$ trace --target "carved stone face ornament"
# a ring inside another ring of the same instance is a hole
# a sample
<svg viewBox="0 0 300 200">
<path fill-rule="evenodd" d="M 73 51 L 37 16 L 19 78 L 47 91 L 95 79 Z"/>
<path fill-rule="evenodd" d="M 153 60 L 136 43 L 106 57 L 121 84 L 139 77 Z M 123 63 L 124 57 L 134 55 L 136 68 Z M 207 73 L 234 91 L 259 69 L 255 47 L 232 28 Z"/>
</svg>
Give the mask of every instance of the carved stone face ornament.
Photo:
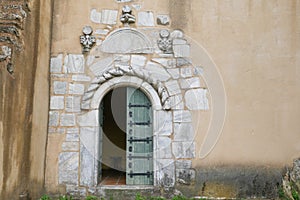
<svg viewBox="0 0 300 200">
<path fill-rule="evenodd" d="M 89 26 L 85 26 L 83 29 L 83 34 L 85 35 L 81 35 L 80 38 L 80 42 L 83 47 L 83 53 L 88 52 L 90 51 L 93 46 L 94 46 L 96 42 L 96 38 L 90 34 L 94 33 L 93 32 L 92 28 Z"/>
<path fill-rule="evenodd" d="M 159 34 L 160 35 L 160 39 L 158 39 L 157 43 L 160 50 L 162 50 L 164 54 L 171 54 L 173 53 L 172 44 L 172 40 L 170 38 L 170 33 L 169 31 L 164 29 L 165 30 L 161 30 Z"/>
<path fill-rule="evenodd" d="M 121 14 L 120 21 L 125 25 L 129 25 L 131 23 L 135 23 L 136 19 L 135 18 L 133 14 L 132 16 L 132 9 L 127 5 L 125 5 L 122 9 L 122 16 Z"/>
</svg>

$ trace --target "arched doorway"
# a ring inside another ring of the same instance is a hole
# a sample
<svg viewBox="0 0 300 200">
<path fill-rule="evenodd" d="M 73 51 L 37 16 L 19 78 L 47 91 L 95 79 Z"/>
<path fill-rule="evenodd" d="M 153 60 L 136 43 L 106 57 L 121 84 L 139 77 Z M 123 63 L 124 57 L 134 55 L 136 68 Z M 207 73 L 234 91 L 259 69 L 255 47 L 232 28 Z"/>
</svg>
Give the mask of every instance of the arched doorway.
<svg viewBox="0 0 300 200">
<path fill-rule="evenodd" d="M 102 177 L 101 184 L 106 185 L 121 185 L 125 184 L 130 185 L 153 185 L 154 180 L 153 175 L 153 119 L 152 104 L 146 95 L 139 89 L 132 87 L 120 87 L 109 91 L 102 100 L 99 109 L 100 128 L 103 136 L 101 141 L 99 143 L 100 148 L 102 147 L 101 163 L 99 166 Z"/>
</svg>

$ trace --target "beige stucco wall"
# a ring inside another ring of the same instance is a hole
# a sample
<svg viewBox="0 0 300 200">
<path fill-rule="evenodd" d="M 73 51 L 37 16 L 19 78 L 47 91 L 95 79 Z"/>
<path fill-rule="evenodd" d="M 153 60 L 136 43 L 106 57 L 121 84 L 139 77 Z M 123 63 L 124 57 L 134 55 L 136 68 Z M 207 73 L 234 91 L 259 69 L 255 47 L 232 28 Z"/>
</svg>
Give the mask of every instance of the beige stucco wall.
<svg viewBox="0 0 300 200">
<path fill-rule="evenodd" d="M 300 40 L 299 36 L 300 24 L 300 0 L 273 0 L 269 1 L 247 0 L 216 1 L 196 0 L 169 0 L 149 1 L 132 1 L 143 6 L 141 11 L 152 11 L 156 14 L 171 14 L 171 29 L 182 29 L 186 34 L 205 48 L 217 67 L 223 80 L 227 98 L 225 124 L 219 140 L 212 152 L 204 159 L 195 158 L 193 166 L 217 164 L 254 164 L 277 165 L 281 166 L 291 163 L 292 159 L 300 156 L 300 137 L 298 125 L 300 114 L 299 102 L 300 98 L 299 88 L 300 84 L 299 78 Z M 70 0 L 60 1 L 55 1 L 52 49 L 52 56 L 61 53 L 81 53 L 81 47 L 78 40 L 83 26 L 90 25 L 94 28 L 104 28 L 104 25 L 96 25 L 89 21 L 91 8 L 104 9 L 119 9 L 125 4 L 118 4 L 109 0 L 98 1 L 92 0 L 83 2 L 79 0 Z M 210 112 L 195 113 L 200 122 L 193 122 L 198 131 L 197 136 L 197 158 L 210 121 Z M 208 68 L 213 66 L 203 66 Z"/>
</svg>

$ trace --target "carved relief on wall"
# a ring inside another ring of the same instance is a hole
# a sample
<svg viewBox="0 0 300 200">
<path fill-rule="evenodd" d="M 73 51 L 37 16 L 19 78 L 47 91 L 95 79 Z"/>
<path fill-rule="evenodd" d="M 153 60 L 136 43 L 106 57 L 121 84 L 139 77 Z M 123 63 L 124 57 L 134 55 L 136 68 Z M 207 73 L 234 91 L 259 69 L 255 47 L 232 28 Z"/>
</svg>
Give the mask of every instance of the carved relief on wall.
<svg viewBox="0 0 300 200">
<path fill-rule="evenodd" d="M 23 47 L 23 40 L 22 31 L 24 28 L 24 22 L 27 16 L 27 13 L 29 10 L 26 0 L 20 0 L 18 1 L 1 1 L 0 10 L 0 64 L 5 66 L 5 67 L 10 74 L 13 74 L 14 72 L 12 63 L 14 51 L 21 51 Z"/>
</svg>

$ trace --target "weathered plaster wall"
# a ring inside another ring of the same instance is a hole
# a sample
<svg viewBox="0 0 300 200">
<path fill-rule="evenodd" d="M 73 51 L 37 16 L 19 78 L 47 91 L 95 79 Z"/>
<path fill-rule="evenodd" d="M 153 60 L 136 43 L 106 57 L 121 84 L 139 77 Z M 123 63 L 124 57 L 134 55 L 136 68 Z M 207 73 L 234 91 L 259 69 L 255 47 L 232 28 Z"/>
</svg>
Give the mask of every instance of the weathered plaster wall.
<svg viewBox="0 0 300 200">
<path fill-rule="evenodd" d="M 44 166 L 47 129 L 48 91 L 48 72 L 50 43 L 51 5 L 51 1 L 37 1 L 33 0 L 29 2 L 27 1 L 0 1 L 1 6 L 9 4 L 13 5 L 19 4 L 26 8 L 25 2 L 28 8 L 27 12 L 27 16 L 21 29 L 20 39 L 23 43 L 21 51 L 13 51 L 12 61 L 14 68 L 14 72 L 13 77 L 8 73 L 5 66 L 1 65 L 0 74 L 0 150 L 0 199 L 19 199 L 19 195 L 23 193 L 28 194 L 34 199 L 38 198 L 42 193 L 44 184 Z"/>
<path fill-rule="evenodd" d="M 260 195 L 276 190 L 280 169 L 285 165 L 292 163 L 293 159 L 299 157 L 300 136 L 297 124 L 300 114 L 299 103 L 300 97 L 299 88 L 300 84 L 299 75 L 300 44 L 299 40 L 300 26 L 300 0 L 275 1 L 237 0 L 223 1 L 188 0 L 164 0 L 160 1 L 136 0 L 133 4 L 141 5 L 141 11 L 151 11 L 155 14 L 167 14 L 171 16 L 171 29 L 182 29 L 184 33 L 206 49 L 214 64 L 208 62 L 203 64 L 204 72 L 216 65 L 223 80 L 227 98 L 225 124 L 218 142 L 212 152 L 203 159 L 199 159 L 199 152 L 210 122 L 211 112 L 207 111 L 193 111 L 194 120 L 193 123 L 196 131 L 196 157 L 193 161 L 193 167 L 197 169 L 196 182 L 195 191 L 198 195 L 206 180 L 210 182 L 206 188 L 208 193 L 215 185 L 211 183 L 217 180 L 213 176 L 224 173 L 231 181 L 235 177 L 241 177 L 242 184 L 247 188 L 240 196 L 251 194 L 257 189 L 257 181 L 260 186 Z M 80 54 L 82 50 L 78 39 L 84 26 L 89 25 L 96 29 L 104 29 L 107 25 L 91 23 L 90 18 L 90 10 L 95 7 L 98 11 L 105 9 L 121 10 L 122 5 L 110 0 L 97 1 L 91 0 L 83 2 L 79 0 L 68 0 L 62 1 L 56 0 L 54 6 L 52 47 L 51 56 L 55 57 L 60 54 Z M 65 139 L 57 130 L 57 134 L 49 137 L 48 144 L 54 144 L 59 148 L 48 149 L 46 182 L 49 191 L 58 191 L 57 185 L 58 163 L 57 156 L 60 151 L 61 145 Z M 237 196 L 240 194 L 235 190 L 238 186 L 229 187 L 227 191 L 227 196 Z M 266 183 L 271 176 L 275 177 L 270 185 Z M 226 193 L 226 188 L 222 192 L 214 194 L 221 195 Z M 223 184 L 229 185 L 224 178 Z M 121 27 L 119 20 L 116 27 Z M 275 173 L 267 173 L 268 169 Z M 221 174 L 218 180 L 222 182 Z M 266 178 L 256 179 L 257 176 Z M 247 187 L 246 182 L 251 182 Z"/>
<path fill-rule="evenodd" d="M 157 14 L 171 14 L 171 28 L 182 28 L 186 34 L 192 38 L 206 49 L 218 68 L 224 81 L 227 97 L 227 113 L 225 125 L 220 139 L 212 153 L 204 160 L 195 159 L 195 166 L 207 164 L 266 164 L 283 165 L 291 162 L 293 158 L 299 156 L 299 139 L 297 120 L 300 114 L 298 101 L 299 97 L 299 44 L 299 1 L 295 0 L 283 1 L 209 1 L 193 0 L 189 1 L 169 0 L 162 1 L 134 1 L 134 3 L 142 5 L 142 10 L 150 10 Z M 83 25 L 91 25 L 98 28 L 89 19 L 91 8 L 104 9 L 118 9 L 124 5 L 105 0 L 100 4 L 96 1 L 90 0 L 83 4 L 79 1 L 55 1 L 52 51 L 52 55 L 65 52 L 72 53 L 81 53 L 81 48 L 78 39 Z M 203 142 L 205 128 L 199 127 L 204 131 L 198 134 L 199 145 Z M 203 112 L 200 117 L 209 122 L 209 113 Z"/>
</svg>

